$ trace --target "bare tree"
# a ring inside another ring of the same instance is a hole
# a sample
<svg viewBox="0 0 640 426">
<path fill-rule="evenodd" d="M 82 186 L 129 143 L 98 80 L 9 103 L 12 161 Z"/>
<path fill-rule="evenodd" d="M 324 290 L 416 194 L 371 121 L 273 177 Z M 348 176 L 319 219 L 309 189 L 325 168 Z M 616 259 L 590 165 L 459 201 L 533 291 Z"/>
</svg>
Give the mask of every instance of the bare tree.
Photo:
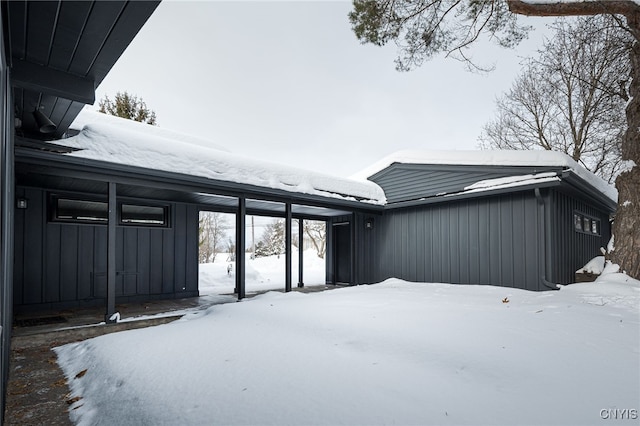
<svg viewBox="0 0 640 426">
<path fill-rule="evenodd" d="M 305 220 L 303 223 L 303 228 L 304 232 L 313 245 L 316 251 L 319 258 L 324 259 L 326 251 L 326 222 L 322 221 Z"/>
<path fill-rule="evenodd" d="M 626 92 L 629 100 L 626 109 L 627 127 L 621 145 L 622 163 L 621 172 L 616 179 L 616 185 L 619 195 L 617 212 L 614 224 L 615 248 L 610 255 L 611 259 L 632 277 L 640 279 L 640 227 L 638 223 L 640 216 L 640 124 L 640 3 L 632 0 L 539 0 L 533 1 L 519 0 L 354 0 L 354 7 L 349 16 L 354 32 L 360 41 L 381 46 L 394 40 L 399 48 L 397 69 L 406 70 L 419 65 L 436 53 L 459 54 L 463 59 L 467 59 L 466 50 L 483 32 L 506 46 L 514 46 L 521 40 L 526 28 L 517 25 L 515 15 L 542 16 L 574 16 L 611 15 L 634 40 L 629 53 L 631 65 L 630 78 L 624 83 L 622 92 Z"/>
<path fill-rule="evenodd" d="M 629 50 L 633 39 L 620 26 L 617 20 L 607 15 L 579 17 L 571 21 L 561 18 L 551 26 L 555 31 L 554 37 L 545 41 L 536 58 L 531 58 L 525 62 L 523 73 L 517 77 L 511 89 L 497 100 L 497 117 L 485 127 L 480 139 L 482 148 L 513 149 L 542 149 L 564 152 L 592 172 L 613 183 L 620 170 L 621 160 L 621 145 L 626 125 L 624 110 L 628 96 L 623 89 L 630 71 Z"/>
<path fill-rule="evenodd" d="M 199 263 L 211 263 L 215 262 L 216 256 L 219 251 L 225 248 L 223 245 L 226 235 L 226 231 L 229 227 L 225 218 L 221 213 L 213 212 L 206 212 L 202 211 L 199 216 Z"/>
</svg>

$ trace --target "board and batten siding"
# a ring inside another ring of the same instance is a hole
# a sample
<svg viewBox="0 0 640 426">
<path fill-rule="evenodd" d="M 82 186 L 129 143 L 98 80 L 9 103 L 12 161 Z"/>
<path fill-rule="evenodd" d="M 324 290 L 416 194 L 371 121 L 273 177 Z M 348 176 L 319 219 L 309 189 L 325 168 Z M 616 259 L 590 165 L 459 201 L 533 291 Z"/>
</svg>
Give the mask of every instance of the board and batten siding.
<svg viewBox="0 0 640 426">
<path fill-rule="evenodd" d="M 398 209 L 388 209 L 376 223 L 378 281 L 393 277 L 416 282 L 436 282 L 470 284 L 490 284 L 532 290 L 543 290 L 539 278 L 539 267 L 538 208 L 533 191 L 505 195 Z"/>
<path fill-rule="evenodd" d="M 560 284 L 567 284 L 575 282 L 575 272 L 595 257 L 602 255 L 601 248 L 606 248 L 611 236 L 611 226 L 608 213 L 595 207 L 591 204 L 560 191 L 552 191 L 550 197 L 550 233 L 552 237 L 550 251 L 552 262 L 550 274 L 551 281 Z M 597 235 L 576 231 L 574 225 L 574 213 L 583 214 L 600 221 L 600 234 Z"/>
<path fill-rule="evenodd" d="M 47 305 L 52 307 L 77 306 L 99 304 L 106 298 L 107 245 L 107 227 L 103 225 L 51 222 L 47 219 L 47 191 L 33 188 L 17 188 L 17 196 L 28 199 L 28 209 L 16 210 L 14 276 L 14 303 L 17 309 Z M 118 226 L 116 240 L 116 296 L 118 302 L 123 302 L 155 298 L 190 297 L 198 294 L 197 270 L 198 230 L 198 210 L 196 206 L 179 203 L 170 203 L 170 227 L 162 228 L 135 226 Z"/>
</svg>

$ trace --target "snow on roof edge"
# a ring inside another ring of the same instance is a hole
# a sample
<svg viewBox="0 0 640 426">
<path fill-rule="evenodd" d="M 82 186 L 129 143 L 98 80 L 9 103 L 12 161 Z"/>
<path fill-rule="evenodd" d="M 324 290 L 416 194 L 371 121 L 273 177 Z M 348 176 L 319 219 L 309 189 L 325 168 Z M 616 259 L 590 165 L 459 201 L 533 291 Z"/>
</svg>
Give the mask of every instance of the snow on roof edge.
<svg viewBox="0 0 640 426">
<path fill-rule="evenodd" d="M 144 124 L 105 115 L 101 113 L 91 112 L 82 124 L 82 129 L 78 135 L 53 142 L 58 144 L 81 149 L 64 155 L 171 172 L 217 180 L 226 181 L 300 193 L 360 202 L 376 205 L 382 205 L 387 201 L 383 190 L 376 184 L 369 181 L 365 182 L 335 177 L 290 166 L 276 164 L 245 157 L 193 142 L 191 137 Z M 92 121 L 92 116 L 98 118 Z"/>
<path fill-rule="evenodd" d="M 445 165 L 492 166 L 530 166 L 563 167 L 569 170 L 613 201 L 617 202 L 618 195 L 615 187 L 587 170 L 566 154 L 554 151 L 540 150 L 523 151 L 519 150 L 427 150 L 423 151 L 411 150 L 401 150 L 387 156 L 370 166 L 351 176 L 352 179 L 362 180 L 367 179 L 395 163 L 406 164 Z"/>
</svg>

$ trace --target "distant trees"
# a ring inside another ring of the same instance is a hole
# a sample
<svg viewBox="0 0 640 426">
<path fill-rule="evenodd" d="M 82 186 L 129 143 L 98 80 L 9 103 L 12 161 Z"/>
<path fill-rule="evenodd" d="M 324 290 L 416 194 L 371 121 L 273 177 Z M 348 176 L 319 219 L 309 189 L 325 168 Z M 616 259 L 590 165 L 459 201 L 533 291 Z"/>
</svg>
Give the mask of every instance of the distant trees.
<svg viewBox="0 0 640 426">
<path fill-rule="evenodd" d="M 317 253 L 318 257 L 324 259 L 325 254 L 326 250 L 326 223 L 323 221 L 303 220 L 303 230 L 306 235 L 309 239 L 313 245 Z"/>
<path fill-rule="evenodd" d="M 230 250 L 231 240 L 225 245 L 226 232 L 229 228 L 227 221 L 221 213 L 213 212 L 200 212 L 199 221 L 199 263 L 210 263 L 215 262 L 217 253 L 223 250 Z"/>
<path fill-rule="evenodd" d="M 99 101 L 99 112 L 152 125 L 157 125 L 156 116 L 155 112 L 147 107 L 143 99 L 139 98 L 135 95 L 131 95 L 126 92 L 117 92 L 113 101 L 106 95 L 103 99 Z"/>
<path fill-rule="evenodd" d="M 540 149 L 558 151 L 567 154 L 586 168 L 613 184 L 621 166 L 621 146 L 626 126 L 625 108 L 628 95 L 625 88 L 630 72 L 629 51 L 633 38 L 620 27 L 618 20 L 609 15 L 598 15 L 571 19 L 561 18 L 553 23 L 554 37 L 545 41 L 536 58 L 530 58 L 525 62 L 523 71 L 516 79 L 511 89 L 497 100 L 497 117 L 485 126 L 480 139 L 482 148 L 503 149 Z"/>
<path fill-rule="evenodd" d="M 278 219 L 266 225 L 262 235 L 255 248 L 255 257 L 262 257 L 282 254 L 285 250 L 285 221 L 281 219 Z"/>
</svg>

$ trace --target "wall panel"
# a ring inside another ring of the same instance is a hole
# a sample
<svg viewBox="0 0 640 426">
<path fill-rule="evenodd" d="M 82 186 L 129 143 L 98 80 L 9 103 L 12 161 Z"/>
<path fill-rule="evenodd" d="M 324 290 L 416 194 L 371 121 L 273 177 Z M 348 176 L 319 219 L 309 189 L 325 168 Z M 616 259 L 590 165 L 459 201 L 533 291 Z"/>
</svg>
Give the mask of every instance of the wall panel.
<svg viewBox="0 0 640 426">
<path fill-rule="evenodd" d="M 46 208 L 47 192 L 41 189 L 19 188 L 20 193 L 29 199 L 28 209 L 18 211 L 17 220 L 15 248 L 19 253 L 15 258 L 14 278 L 15 290 L 15 306 L 19 309 L 33 307 L 68 307 L 102 303 L 106 295 L 107 251 L 107 227 L 102 224 L 91 224 L 48 222 Z M 118 303 L 146 296 L 183 297 L 197 295 L 197 280 L 198 206 L 176 203 L 171 205 L 172 217 L 171 227 L 159 228 L 139 226 L 118 226 L 116 234 L 116 292 Z"/>
<path fill-rule="evenodd" d="M 379 273 L 377 282 L 393 276 L 409 281 L 441 282 L 469 284 L 489 284 L 538 290 L 537 251 L 539 247 L 536 228 L 537 213 L 534 193 L 530 192 L 401 209 L 388 210 L 378 219 L 377 238 Z"/>
</svg>

